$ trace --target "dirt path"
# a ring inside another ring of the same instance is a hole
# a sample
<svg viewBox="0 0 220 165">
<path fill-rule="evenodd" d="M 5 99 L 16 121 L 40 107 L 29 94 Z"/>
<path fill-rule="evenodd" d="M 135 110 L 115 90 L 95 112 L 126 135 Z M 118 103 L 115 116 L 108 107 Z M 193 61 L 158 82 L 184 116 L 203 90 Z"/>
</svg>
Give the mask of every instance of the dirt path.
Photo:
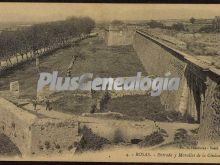
<svg viewBox="0 0 220 165">
<path fill-rule="evenodd" d="M 61 119 L 66 119 L 70 118 L 75 119 L 75 116 L 60 112 L 55 111 L 53 110 L 49 110 L 51 111 L 46 110 L 46 107 L 41 105 L 37 105 L 37 107 L 35 111 L 34 108 L 32 104 L 30 104 L 32 103 L 28 104 L 22 107 L 24 109 L 34 113 L 37 115 L 40 115 L 44 117 L 42 118 L 46 118 Z"/>
</svg>

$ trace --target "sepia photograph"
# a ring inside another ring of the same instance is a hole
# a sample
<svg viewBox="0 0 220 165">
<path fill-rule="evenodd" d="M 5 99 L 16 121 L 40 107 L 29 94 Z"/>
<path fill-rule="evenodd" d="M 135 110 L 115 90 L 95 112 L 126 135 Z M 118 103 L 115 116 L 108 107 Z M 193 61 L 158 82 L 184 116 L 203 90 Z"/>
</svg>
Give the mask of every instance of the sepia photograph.
<svg viewBox="0 0 220 165">
<path fill-rule="evenodd" d="M 23 3 L 1 2 L 0 7 L 0 161 L 54 161 L 83 162 L 146 162 L 205 163 L 220 163 L 220 4 L 168 4 L 84 3 L 36 3 L 27 2 Z"/>
</svg>

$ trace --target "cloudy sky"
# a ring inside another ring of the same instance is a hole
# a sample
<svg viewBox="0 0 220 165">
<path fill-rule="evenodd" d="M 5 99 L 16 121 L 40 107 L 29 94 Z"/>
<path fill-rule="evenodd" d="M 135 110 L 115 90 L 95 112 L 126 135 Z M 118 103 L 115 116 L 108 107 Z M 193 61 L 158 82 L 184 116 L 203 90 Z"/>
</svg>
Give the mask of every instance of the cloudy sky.
<svg viewBox="0 0 220 165">
<path fill-rule="evenodd" d="M 69 16 L 89 16 L 97 20 L 111 20 L 115 19 L 130 20 L 136 20 L 159 19 L 176 19 L 185 18 L 187 19 L 191 17 L 200 18 L 212 18 L 217 15 L 220 15 L 220 5 L 215 4 L 213 5 L 208 4 L 197 5 L 193 4 L 189 5 L 169 4 L 171 5 L 163 4 L 85 4 L 51 3 L 0 3 L 0 22 L 34 21 L 51 21 L 64 19 Z"/>
</svg>

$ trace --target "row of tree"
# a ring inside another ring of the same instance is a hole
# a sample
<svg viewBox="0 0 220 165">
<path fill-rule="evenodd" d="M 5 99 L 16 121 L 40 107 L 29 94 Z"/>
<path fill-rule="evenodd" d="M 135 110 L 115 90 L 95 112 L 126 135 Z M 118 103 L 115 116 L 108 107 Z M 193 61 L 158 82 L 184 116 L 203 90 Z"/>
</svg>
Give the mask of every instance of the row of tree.
<svg viewBox="0 0 220 165">
<path fill-rule="evenodd" d="M 183 23 L 175 23 L 170 27 L 167 26 L 160 22 L 153 20 L 152 20 L 147 24 L 152 28 L 158 28 L 171 29 L 179 31 L 183 31 L 186 30 Z M 195 23 L 196 19 L 193 17 L 192 16 L 189 20 L 190 23 L 193 24 Z"/>
<path fill-rule="evenodd" d="M 159 28 L 166 29 L 170 29 L 178 31 L 184 31 L 185 29 L 184 24 L 182 23 L 175 23 L 171 26 L 167 26 L 160 22 L 153 20 L 152 20 L 147 24 L 151 27 L 149 28 Z"/>
<path fill-rule="evenodd" d="M 94 27 L 95 23 L 91 18 L 87 17 L 72 17 L 65 20 L 46 23 L 36 24 L 29 27 L 14 31 L 7 30 L 0 32 L 0 58 L 10 61 L 10 57 L 14 56 L 16 57 L 20 54 L 22 57 L 29 52 L 32 52 L 35 56 L 40 52 L 37 52 L 45 48 L 49 49 L 60 44 L 64 44 L 70 39 L 75 37 L 79 37 L 84 34 L 84 35 L 89 34 Z"/>
<path fill-rule="evenodd" d="M 168 29 L 178 31 L 189 31 L 189 28 L 185 27 L 183 23 L 175 23 L 171 26 L 167 26 L 164 24 L 158 21 L 152 20 L 148 23 L 148 26 L 151 28 L 155 28 Z M 195 32 L 204 32 L 208 33 L 216 31 L 215 30 L 215 29 L 213 25 L 214 21 L 213 22 L 212 24 L 205 24 L 201 26 L 202 25 L 197 25 L 199 26 L 201 27 Z M 195 24 L 197 20 L 193 17 L 192 16 L 189 20 L 189 21 L 191 24 Z"/>
<path fill-rule="evenodd" d="M 189 28 L 185 27 L 183 23 L 175 23 L 171 25 L 173 26 L 167 26 L 164 24 L 158 21 L 153 20 L 149 22 L 148 25 L 151 28 L 157 28 L 166 29 L 178 31 L 189 31 Z M 214 26 L 209 24 L 207 25 L 205 24 L 201 26 L 198 30 L 195 31 L 198 32 L 203 32 L 210 33 L 208 32 L 213 32 L 216 30 L 212 27 Z M 194 24 L 196 20 L 196 19 L 192 17 L 189 21 L 190 21 L 191 24 Z"/>
</svg>

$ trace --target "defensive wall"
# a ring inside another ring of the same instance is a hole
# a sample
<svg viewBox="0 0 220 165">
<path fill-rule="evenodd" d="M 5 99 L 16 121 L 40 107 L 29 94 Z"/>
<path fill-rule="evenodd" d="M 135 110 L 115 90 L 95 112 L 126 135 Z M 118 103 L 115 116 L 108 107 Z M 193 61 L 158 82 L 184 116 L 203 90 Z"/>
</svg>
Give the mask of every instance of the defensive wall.
<svg viewBox="0 0 220 165">
<path fill-rule="evenodd" d="M 200 122 L 199 136 L 201 142 L 205 142 L 212 143 L 220 142 L 220 71 L 212 66 L 204 63 L 197 59 L 192 56 L 178 50 L 170 46 L 158 39 L 153 37 L 145 32 L 137 31 L 134 37 L 133 46 L 138 56 L 146 70 L 148 74 L 153 75 L 165 77 L 165 73 L 171 72 L 172 77 L 180 77 L 180 86 L 179 90 L 175 91 L 163 91 L 160 97 L 161 99 L 161 103 L 165 106 L 167 110 L 179 111 L 180 112 L 187 117 L 192 117 L 196 121 Z"/>
<path fill-rule="evenodd" d="M 45 118 L 39 117 L 34 114 L 24 110 L 12 103 L 3 98 L 0 98 L 0 131 L 10 138 L 10 139 L 18 148 L 23 156 L 37 155 L 41 154 L 45 155 L 53 153 L 69 152 L 73 152 L 75 148 L 74 144 L 80 140 L 78 125 L 78 122 L 70 119 L 57 119 Z"/>
<path fill-rule="evenodd" d="M 132 28 L 125 26 L 126 27 L 116 26 L 110 26 L 109 29 L 105 29 L 105 41 L 108 46 L 113 46 L 128 45 L 132 45 L 133 41 L 133 37 L 135 33 L 135 30 Z"/>
<path fill-rule="evenodd" d="M 177 76 L 181 78 L 180 85 L 180 89 L 177 91 L 163 91 L 161 95 L 161 103 L 164 104 L 167 110 L 179 111 L 184 115 L 188 115 L 200 122 L 199 134 L 200 142 L 205 143 L 203 142 L 215 143 L 220 142 L 220 75 L 219 70 L 211 66 L 208 66 L 192 56 L 180 51 L 153 37 L 149 34 L 137 31 L 133 37 L 133 46 L 136 52 L 147 72 L 151 75 L 153 75 L 165 77 L 165 73 L 170 72 L 172 77 Z M 78 129 L 79 131 L 78 123 L 72 120 L 49 119 L 41 118 L 20 108 L 6 100 L 0 97 L 0 130 L 14 142 L 23 155 L 36 154 L 47 154 L 55 152 L 59 152 L 70 151 L 74 149 L 74 143 L 80 139 Z M 112 139 L 114 134 L 115 130 L 111 134 Z M 102 131 L 106 129 L 98 129 Z M 104 132 L 100 132 L 101 135 Z"/>
</svg>

